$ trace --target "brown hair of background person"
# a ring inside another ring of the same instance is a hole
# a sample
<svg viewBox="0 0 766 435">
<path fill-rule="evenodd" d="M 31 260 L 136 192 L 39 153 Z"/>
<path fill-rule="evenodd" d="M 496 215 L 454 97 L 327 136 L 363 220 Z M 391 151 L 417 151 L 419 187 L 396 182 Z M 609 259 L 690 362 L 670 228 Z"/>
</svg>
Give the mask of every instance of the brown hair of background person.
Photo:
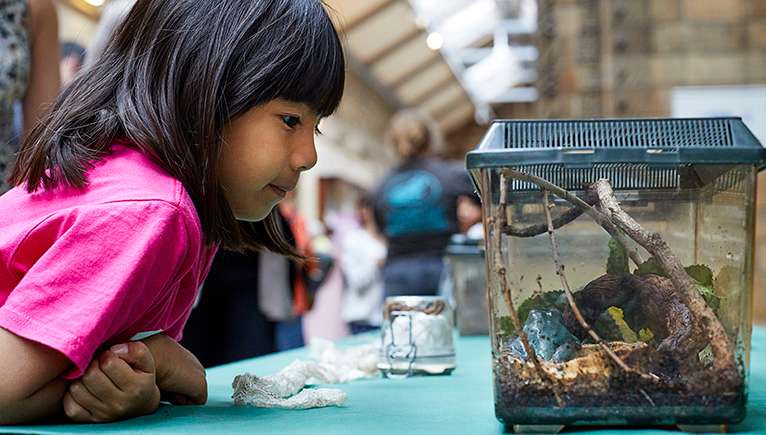
<svg viewBox="0 0 766 435">
<path fill-rule="evenodd" d="M 392 145 L 403 160 L 407 160 L 429 154 L 438 154 L 443 146 L 443 139 L 440 130 L 433 119 L 425 113 L 416 109 L 405 109 L 392 116 L 386 136 L 386 142 Z"/>
</svg>

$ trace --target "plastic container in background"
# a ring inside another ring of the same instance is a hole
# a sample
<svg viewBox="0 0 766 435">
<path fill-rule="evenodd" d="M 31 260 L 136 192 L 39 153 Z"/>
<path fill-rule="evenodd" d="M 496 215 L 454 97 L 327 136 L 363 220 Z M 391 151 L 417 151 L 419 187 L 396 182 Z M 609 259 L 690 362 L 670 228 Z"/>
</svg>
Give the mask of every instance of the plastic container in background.
<svg viewBox="0 0 766 435">
<path fill-rule="evenodd" d="M 461 234 L 455 234 L 446 249 L 446 259 L 456 305 L 456 321 L 460 336 L 487 335 L 489 331 L 489 323 L 486 281 L 486 264 L 484 258 L 483 240 L 469 238 Z"/>
</svg>

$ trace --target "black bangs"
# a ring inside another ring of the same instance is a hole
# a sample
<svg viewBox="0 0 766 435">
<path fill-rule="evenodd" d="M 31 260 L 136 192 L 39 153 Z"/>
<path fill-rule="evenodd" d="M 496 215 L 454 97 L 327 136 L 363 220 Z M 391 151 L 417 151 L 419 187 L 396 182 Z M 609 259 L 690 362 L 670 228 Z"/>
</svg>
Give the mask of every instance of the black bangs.
<svg viewBox="0 0 766 435">
<path fill-rule="evenodd" d="M 302 35 L 295 34 L 293 43 L 301 46 L 300 51 L 305 55 L 292 57 L 286 70 L 278 96 L 283 99 L 308 104 L 320 118 L 331 115 L 339 105 L 343 94 L 345 79 L 344 67 L 345 63 L 342 45 L 327 13 L 319 2 L 311 2 L 307 9 L 316 9 L 296 19 L 304 22 L 295 24 L 299 28 L 307 31 Z"/>
<path fill-rule="evenodd" d="M 327 117 L 336 110 L 342 97 L 345 80 L 345 60 L 342 45 L 324 4 L 318 0 L 273 0 L 256 12 L 251 21 L 251 26 L 239 40 L 233 54 L 232 70 L 228 72 L 226 93 L 227 111 L 232 119 L 241 115 L 251 108 L 277 98 L 307 104 L 320 117 Z M 268 26 L 262 26 L 265 16 L 270 17 Z"/>
</svg>

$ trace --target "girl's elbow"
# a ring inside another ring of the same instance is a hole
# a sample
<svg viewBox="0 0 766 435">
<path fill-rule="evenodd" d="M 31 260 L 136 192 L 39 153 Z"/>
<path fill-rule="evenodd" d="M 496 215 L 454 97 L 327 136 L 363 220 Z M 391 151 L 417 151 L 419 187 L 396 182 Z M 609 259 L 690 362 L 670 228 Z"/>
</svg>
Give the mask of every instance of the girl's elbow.
<svg viewBox="0 0 766 435">
<path fill-rule="evenodd" d="M 6 381 L 0 382 L 0 425 L 9 425 L 33 422 L 53 415 L 61 411 L 61 403 L 67 387 L 68 383 L 62 380 L 56 380 L 41 388 L 36 391 L 30 391 L 29 386 L 21 382 Z"/>
</svg>

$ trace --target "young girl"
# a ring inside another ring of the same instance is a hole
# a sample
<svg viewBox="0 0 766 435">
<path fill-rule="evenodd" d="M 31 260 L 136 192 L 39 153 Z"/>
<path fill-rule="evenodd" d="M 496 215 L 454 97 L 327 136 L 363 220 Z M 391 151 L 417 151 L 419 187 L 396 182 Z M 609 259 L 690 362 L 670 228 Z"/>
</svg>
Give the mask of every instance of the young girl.
<svg viewBox="0 0 766 435">
<path fill-rule="evenodd" d="M 300 173 L 316 163 L 313 138 L 318 120 L 332 113 L 340 102 L 344 84 L 344 60 L 338 36 L 320 0 L 139 0 L 96 65 L 82 73 L 59 97 L 48 119 L 36 127 L 21 149 L 10 181 L 15 187 L 0 199 L 0 424 L 35 421 L 62 411 L 77 421 L 105 421 L 151 412 L 157 407 L 161 394 L 180 403 L 205 402 L 204 372 L 194 358 L 177 343 L 217 246 L 238 250 L 264 248 L 290 255 L 294 254 L 279 232 L 270 210 L 296 185 Z"/>
</svg>

